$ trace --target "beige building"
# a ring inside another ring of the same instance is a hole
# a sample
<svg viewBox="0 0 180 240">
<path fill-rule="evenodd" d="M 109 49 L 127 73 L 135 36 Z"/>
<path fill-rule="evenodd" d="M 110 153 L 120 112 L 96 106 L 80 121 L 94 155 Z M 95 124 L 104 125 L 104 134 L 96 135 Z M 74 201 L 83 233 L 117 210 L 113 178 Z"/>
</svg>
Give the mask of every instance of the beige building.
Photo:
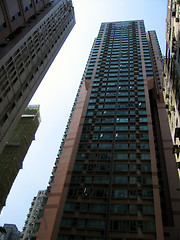
<svg viewBox="0 0 180 240">
<path fill-rule="evenodd" d="M 34 93 L 68 35 L 75 24 L 74 12 L 71 0 L 56 0 L 52 1 L 46 0 L 4 0 L 0 2 L 0 83 L 0 152 L 1 152 L 14 128 L 24 111 Z"/>
<path fill-rule="evenodd" d="M 164 75 L 163 90 L 166 107 L 173 143 L 174 144 L 173 151 L 176 157 L 177 163 L 177 167 L 180 176 L 180 159 L 179 155 L 180 151 L 180 0 L 168 0 L 167 7 L 167 14 L 166 37 L 166 54 L 164 64 Z"/>
</svg>

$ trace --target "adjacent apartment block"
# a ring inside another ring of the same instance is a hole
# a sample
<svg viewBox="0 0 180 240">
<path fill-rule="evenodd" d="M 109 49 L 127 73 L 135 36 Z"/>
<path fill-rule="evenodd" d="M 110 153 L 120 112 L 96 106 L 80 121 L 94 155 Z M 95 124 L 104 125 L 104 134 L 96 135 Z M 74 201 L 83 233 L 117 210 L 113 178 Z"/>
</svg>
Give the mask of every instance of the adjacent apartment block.
<svg viewBox="0 0 180 240">
<path fill-rule="evenodd" d="M 75 23 L 74 11 L 71 0 L 56 0 L 52 1 L 48 0 L 4 0 L 0 2 L 0 153 L 17 123 L 44 76 L 54 59 L 73 27 Z"/>
<path fill-rule="evenodd" d="M 36 198 L 35 196 L 32 202 L 28 213 L 27 218 L 24 225 L 23 230 L 21 234 L 21 239 L 26 240 L 33 240 L 35 237 L 36 228 L 38 225 L 40 217 L 42 217 L 43 213 L 43 207 L 46 203 L 47 199 L 47 192 L 45 191 L 39 191 Z"/>
<path fill-rule="evenodd" d="M 39 106 L 35 105 L 35 106 L 31 105 L 33 106 L 28 106 L 15 128 L 12 135 L 11 136 L 6 143 L 5 147 L 0 155 L 0 170 L 1 168 L 0 175 L 0 212 L 5 204 L 6 200 L 6 199 L 10 191 L 12 185 L 19 171 L 22 167 L 22 164 L 26 154 L 31 144 L 35 137 L 35 134 L 39 125 L 40 121 Z"/>
<path fill-rule="evenodd" d="M 0 240 L 2 239 L 3 240 L 9 240 L 11 239 L 16 240 L 20 240 L 20 234 L 21 234 L 16 225 L 12 224 L 4 224 L 4 226 L 3 226 L 6 231 L 6 235 L 5 233 L 4 237 L 1 237 Z"/>
<path fill-rule="evenodd" d="M 111 240 L 172 240 L 180 238 L 179 226 L 180 220 L 180 187 L 169 126 L 161 87 L 162 77 L 162 61 L 156 34 L 153 30 L 146 34 L 143 20 L 102 23 L 98 35 L 93 44 L 84 74 L 79 87 L 52 173 L 47 190 L 47 202 L 43 209 L 43 215 L 36 227 L 36 240 Z"/>
<path fill-rule="evenodd" d="M 176 157 L 178 171 L 180 177 L 180 156 L 179 158 L 180 150 L 180 21 L 180 0 L 168 0 L 167 9 L 166 37 L 166 54 L 164 64 L 164 85 L 163 83 L 164 97 L 166 106 L 169 122 L 170 129 L 174 146 L 173 151 Z"/>
</svg>

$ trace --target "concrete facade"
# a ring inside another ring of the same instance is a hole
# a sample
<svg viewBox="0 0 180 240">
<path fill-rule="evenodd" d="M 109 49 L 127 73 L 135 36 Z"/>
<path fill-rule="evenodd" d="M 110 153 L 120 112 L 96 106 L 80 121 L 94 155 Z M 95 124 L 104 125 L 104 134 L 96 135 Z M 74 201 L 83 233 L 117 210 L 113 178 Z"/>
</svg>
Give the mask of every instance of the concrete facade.
<svg viewBox="0 0 180 240">
<path fill-rule="evenodd" d="M 34 197 L 33 202 L 32 200 L 31 206 L 28 213 L 27 218 L 24 225 L 23 230 L 21 234 L 21 239 L 26 240 L 33 240 L 34 236 L 35 238 L 35 233 L 36 227 L 39 223 L 40 220 L 39 219 L 43 214 L 43 207 L 45 204 L 47 199 L 46 192 L 47 191 L 39 191 L 36 197 Z"/>
<path fill-rule="evenodd" d="M 177 168 L 180 177 L 180 160 L 179 156 L 180 150 L 180 0 L 168 0 L 167 5 L 166 33 L 166 54 L 164 62 L 164 76 L 163 89 L 164 99 L 166 106 L 166 110 L 168 115 L 168 119 L 171 133 L 173 144 L 174 146 L 173 151 L 175 155 L 177 163 Z"/>
<path fill-rule="evenodd" d="M 0 44 L 0 122 L 0 153 L 17 123 L 44 76 L 58 52 L 75 24 L 74 11 L 72 4 L 72 1 L 64 0 L 57 0 L 53 1 L 41 0 L 32 1 L 26 0 L 4 0 L 0 2 L 0 10 L 3 15 L 1 16 L 0 31 L 1 35 Z"/>
</svg>

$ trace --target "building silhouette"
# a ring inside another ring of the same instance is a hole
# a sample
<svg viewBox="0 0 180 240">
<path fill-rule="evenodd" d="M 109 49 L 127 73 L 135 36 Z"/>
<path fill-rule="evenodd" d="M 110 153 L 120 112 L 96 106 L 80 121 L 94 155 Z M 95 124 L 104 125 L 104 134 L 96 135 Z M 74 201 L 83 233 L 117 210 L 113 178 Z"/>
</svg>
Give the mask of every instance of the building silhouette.
<svg viewBox="0 0 180 240">
<path fill-rule="evenodd" d="M 43 240 L 116 240 L 163 240 L 172 240 L 180 238 L 179 226 L 180 218 L 180 188 L 171 138 L 161 84 L 162 80 L 162 58 L 156 34 L 153 30 L 146 34 L 143 20 L 131 21 L 102 23 L 97 37 L 94 42 L 74 103 L 57 156 L 47 190 L 47 200 L 40 223 L 36 224 L 36 240 Z"/>
<path fill-rule="evenodd" d="M 35 138 L 35 134 L 40 123 L 39 105 L 32 105 L 27 107 L 25 111 L 15 128 L 13 132 L 0 155 L 0 170 L 1 168 L 0 175 L 0 211 L 2 210 L 3 206 L 5 206 L 6 199 L 9 193 L 13 183 L 20 169 L 22 169 L 22 164 L 26 154 L 32 142 Z"/>
<path fill-rule="evenodd" d="M 173 151 L 176 157 L 178 172 L 180 177 L 180 160 L 179 156 L 180 150 L 180 26 L 179 22 L 180 18 L 180 0 L 171 0 L 173 1 L 168 1 L 167 6 L 166 30 L 166 52 L 164 64 L 164 81 L 163 86 L 164 96 L 169 123 L 172 138 L 173 142 Z"/>
<path fill-rule="evenodd" d="M 4 0 L 0 2 L 0 83 L 0 152 L 2 151 L 9 137 L 32 97 L 44 76 L 73 27 L 75 23 L 74 11 L 71 0 L 56 0 L 52 1 L 48 0 Z"/>
</svg>

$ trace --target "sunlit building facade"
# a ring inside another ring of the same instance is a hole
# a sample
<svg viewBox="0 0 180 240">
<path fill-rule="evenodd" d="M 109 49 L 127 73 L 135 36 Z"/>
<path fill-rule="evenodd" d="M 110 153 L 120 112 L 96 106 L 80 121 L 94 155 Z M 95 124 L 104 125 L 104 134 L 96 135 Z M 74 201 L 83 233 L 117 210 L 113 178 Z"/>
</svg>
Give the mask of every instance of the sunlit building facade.
<svg viewBox="0 0 180 240">
<path fill-rule="evenodd" d="M 179 157 L 180 151 L 180 0 L 168 0 L 167 5 L 166 33 L 166 52 L 164 64 L 164 82 L 163 84 L 164 96 L 169 123 L 171 133 L 174 146 L 173 151 L 175 155 L 177 163 L 177 167 L 179 174 L 180 178 L 180 155 Z"/>
<path fill-rule="evenodd" d="M 172 150 L 173 149 L 165 106 L 159 81 L 162 81 L 162 62 L 158 56 L 156 36 L 154 31 L 146 34 L 143 20 L 133 21 L 102 23 L 97 37 L 94 42 L 74 103 L 52 173 L 47 190 L 47 200 L 42 217 L 37 225 L 36 240 L 146 240 L 158 240 L 163 239 L 170 240 L 179 239 L 180 203 L 180 185 L 176 168 L 176 162 Z M 156 60 L 157 70 L 151 63 Z"/>
<path fill-rule="evenodd" d="M 41 81 L 54 59 L 73 27 L 75 23 L 74 11 L 71 0 L 56 0 L 52 1 L 48 0 L 5 0 L 0 2 L 0 152 L 1 152 L 14 128 L 39 85 Z"/>
</svg>

